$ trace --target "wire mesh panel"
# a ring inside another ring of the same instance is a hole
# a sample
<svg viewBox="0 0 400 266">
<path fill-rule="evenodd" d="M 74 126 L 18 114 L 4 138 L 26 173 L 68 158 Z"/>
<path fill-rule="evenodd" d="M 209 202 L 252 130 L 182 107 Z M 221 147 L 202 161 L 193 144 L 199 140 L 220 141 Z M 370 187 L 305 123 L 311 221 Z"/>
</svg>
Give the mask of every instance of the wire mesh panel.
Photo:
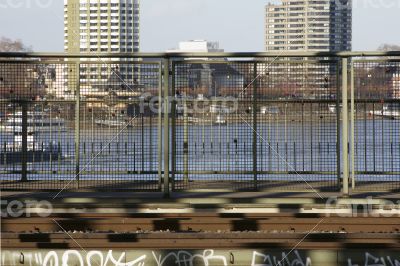
<svg viewBox="0 0 400 266">
<path fill-rule="evenodd" d="M 1 121 L 0 133 L 3 150 L 1 154 L 2 168 L 6 174 L 1 176 L 2 189 L 39 189 L 43 190 L 56 189 L 61 189 L 74 177 L 74 169 L 69 160 L 74 157 L 74 143 L 70 133 L 74 131 L 73 125 L 74 117 L 74 97 L 73 92 L 77 85 L 76 80 L 67 77 L 76 74 L 77 69 L 75 64 L 45 61 L 40 63 L 32 62 L 16 62 L 10 63 L 0 63 L 1 92 L 3 117 Z"/>
<path fill-rule="evenodd" d="M 376 190 L 396 190 L 400 189 L 400 64 L 399 60 L 394 59 L 392 60 L 358 60 L 354 62 L 355 123 L 354 128 L 355 139 L 354 144 L 354 165 L 355 171 L 354 176 L 356 189 L 373 191 Z"/>
<path fill-rule="evenodd" d="M 172 145 L 173 153 L 173 167 L 172 171 L 174 184 L 174 189 L 219 189 L 223 188 L 248 189 L 253 187 L 253 178 L 252 149 L 253 145 L 252 138 L 252 104 L 249 100 L 244 89 L 245 75 L 250 65 L 242 63 L 223 63 L 215 61 L 214 63 L 198 63 L 179 62 L 174 65 L 174 89 L 175 101 L 173 113 Z"/>
<path fill-rule="evenodd" d="M 63 101 L 57 102 L 51 102 L 35 101 L 29 108 L 28 113 L 28 144 L 32 139 L 32 157 L 28 163 L 28 172 L 29 188 L 36 189 L 61 189 L 68 184 L 71 188 L 76 188 L 74 182 L 74 167 L 73 158 L 75 157 L 74 142 L 74 123 L 75 115 L 73 111 L 76 103 Z M 29 127 L 32 122 L 32 128 Z"/>
<path fill-rule="evenodd" d="M 336 61 L 313 63 L 298 61 L 292 62 L 254 62 L 250 61 L 178 62 L 174 65 L 174 87 L 173 134 L 172 132 L 174 189 L 229 189 L 248 190 L 265 189 L 304 190 L 337 189 L 337 175 L 338 163 L 337 142 Z"/>
<path fill-rule="evenodd" d="M 164 115 L 165 121 L 161 121 L 161 109 L 168 107 L 161 104 L 161 64 L 156 60 L 141 61 L 127 58 L 92 58 L 75 60 L 35 58 L 30 61 L 5 59 L 0 64 L 0 180 L 2 189 L 26 189 L 49 190 L 76 189 L 159 190 L 165 163 L 170 163 L 169 173 L 174 190 L 198 189 L 271 190 L 337 190 L 341 168 L 341 129 L 341 108 L 338 90 L 338 60 L 279 57 L 256 61 L 252 59 L 172 60 L 171 120 Z M 398 190 L 400 186 L 400 62 L 398 58 L 388 58 L 381 60 L 357 60 L 353 62 L 354 72 L 355 104 L 354 147 L 354 180 L 357 188 L 367 190 Z M 165 153 L 161 139 L 171 140 L 171 158 Z M 171 131 L 164 137 L 160 126 L 167 128 L 169 119 Z"/>
<path fill-rule="evenodd" d="M 257 73 L 253 76 L 258 77 L 256 92 L 257 110 L 257 154 L 258 184 L 259 188 L 272 188 L 284 190 L 336 190 L 338 186 L 338 146 L 337 77 L 337 61 L 304 61 L 300 60 L 292 61 L 286 59 L 273 62 L 257 63 Z"/>
<path fill-rule="evenodd" d="M 91 63 L 81 63 L 81 89 L 79 147 L 79 187 L 102 189 L 159 190 L 159 174 L 160 160 L 158 151 L 159 135 L 159 111 L 158 107 L 159 85 L 159 64 L 144 64 L 119 62 L 105 64 Z"/>
<path fill-rule="evenodd" d="M 13 186 L 17 182 L 21 180 L 21 175 L 22 167 L 21 160 L 22 144 L 20 138 L 21 134 L 14 134 L 14 129 L 16 126 L 14 122 L 16 120 L 10 115 L 16 112 L 20 108 L 18 104 L 13 102 L 5 101 L 1 101 L 0 105 L 1 127 L 0 140 L 1 144 L 0 161 L 1 171 L 0 169 L 2 187 L 6 185 L 9 186 Z"/>
<path fill-rule="evenodd" d="M 69 190 L 85 188 L 111 190 L 127 189 L 132 190 L 158 190 L 161 165 L 159 156 L 161 133 L 159 129 L 161 124 L 158 102 L 160 79 L 160 67 L 158 62 L 141 63 L 125 60 L 121 62 L 98 63 L 96 59 L 86 63 L 54 61 L 21 63 L 23 62 L 0 63 L 1 93 L 0 126 L 1 160 L 1 189 Z"/>
</svg>

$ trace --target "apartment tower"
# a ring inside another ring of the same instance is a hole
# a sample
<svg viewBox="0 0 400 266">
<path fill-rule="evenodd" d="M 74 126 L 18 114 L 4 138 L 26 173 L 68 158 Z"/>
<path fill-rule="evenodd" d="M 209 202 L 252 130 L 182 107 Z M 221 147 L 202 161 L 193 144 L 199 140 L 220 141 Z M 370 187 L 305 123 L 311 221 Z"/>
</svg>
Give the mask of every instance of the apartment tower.
<svg viewBox="0 0 400 266">
<path fill-rule="evenodd" d="M 90 53 L 96 55 L 100 55 L 104 53 L 131 53 L 139 51 L 139 0 L 64 0 L 64 50 L 68 53 Z M 125 84 L 135 84 L 138 70 L 128 64 L 121 64 L 119 65 L 98 66 L 94 65 L 90 66 L 81 66 L 81 85 L 90 88 L 101 87 L 100 84 L 104 84 L 107 80 L 110 80 L 110 75 L 114 74 L 121 78 Z"/>
<path fill-rule="evenodd" d="M 279 4 L 269 4 L 266 6 L 265 37 L 265 49 L 269 52 L 294 52 L 299 51 L 322 52 L 351 51 L 352 25 L 352 9 L 351 0 L 281 0 Z M 269 67 L 269 77 L 266 77 L 268 86 L 288 91 L 286 94 L 296 97 L 306 97 L 332 99 L 336 97 L 336 85 L 337 64 L 331 63 L 313 63 L 307 58 L 289 58 L 284 56 L 274 59 L 278 61 L 292 60 L 291 64 L 273 64 L 273 67 Z M 294 60 L 300 61 L 294 64 Z"/>
<path fill-rule="evenodd" d="M 351 51 L 352 27 L 352 9 L 351 0 L 281 0 L 281 4 L 269 4 L 266 6 L 265 39 L 265 45 L 266 51 L 275 51 L 280 50 L 293 51 Z"/>
</svg>

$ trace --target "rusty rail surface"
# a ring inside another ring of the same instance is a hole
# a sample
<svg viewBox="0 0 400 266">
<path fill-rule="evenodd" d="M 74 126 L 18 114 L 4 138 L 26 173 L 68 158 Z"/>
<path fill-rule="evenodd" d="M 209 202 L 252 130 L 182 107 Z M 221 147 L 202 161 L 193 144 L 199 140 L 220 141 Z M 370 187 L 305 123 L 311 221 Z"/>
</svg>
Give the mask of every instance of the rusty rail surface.
<svg viewBox="0 0 400 266">
<path fill-rule="evenodd" d="M 386 217 L 360 214 L 358 218 L 343 214 L 283 213 L 278 214 L 258 213 L 195 213 L 173 214 L 152 214 L 148 213 L 128 214 L 112 214 L 100 213 L 98 214 L 62 214 L 46 217 L 37 216 L 14 218 L 2 218 L 2 232 L 13 232 L 17 233 L 28 232 L 37 233 L 66 231 L 87 233 L 91 232 L 136 233 L 161 231 L 180 232 L 261 232 L 278 233 L 283 232 L 302 233 L 311 231 L 337 233 L 400 233 L 400 216 Z M 316 229 L 312 228 L 317 225 Z"/>
<path fill-rule="evenodd" d="M 248 232 L 234 233 L 127 233 L 123 234 L 109 233 L 96 233 L 92 234 L 76 233 L 70 233 L 70 235 L 63 233 L 48 233 L 26 234 L 3 233 L 2 246 L 7 249 L 12 249 L 16 248 L 20 249 L 51 248 L 61 249 L 78 248 L 130 248 L 183 249 L 232 248 L 293 248 L 296 244 L 298 249 L 332 249 L 355 248 L 375 248 L 400 249 L 400 235 L 380 233 L 373 234 L 369 233 L 365 234 L 319 233 L 304 234 L 290 233 L 284 233 L 280 234 Z"/>
</svg>

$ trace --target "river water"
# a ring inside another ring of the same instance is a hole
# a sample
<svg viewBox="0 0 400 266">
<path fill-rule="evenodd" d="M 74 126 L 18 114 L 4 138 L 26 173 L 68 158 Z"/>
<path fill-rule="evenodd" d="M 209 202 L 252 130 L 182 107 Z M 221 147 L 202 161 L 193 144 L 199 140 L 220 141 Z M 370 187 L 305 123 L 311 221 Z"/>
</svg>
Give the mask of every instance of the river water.
<svg viewBox="0 0 400 266">
<path fill-rule="evenodd" d="M 253 166 L 258 169 L 260 179 L 278 180 L 282 178 L 296 180 L 318 180 L 322 178 L 335 179 L 337 169 L 337 151 L 336 122 L 332 121 L 319 124 L 315 122 L 302 123 L 293 121 L 287 122 L 276 121 L 268 123 L 258 123 L 255 134 L 251 124 L 243 123 L 230 123 L 226 125 L 212 125 L 190 124 L 186 130 L 181 124 L 176 126 L 175 136 L 174 147 L 171 152 L 175 151 L 175 165 L 170 167 L 179 173 L 175 178 L 181 178 L 183 172 L 189 172 L 193 178 L 228 178 L 233 177 L 242 180 L 253 179 Z M 133 173 L 149 178 L 157 178 L 159 165 L 158 132 L 157 125 L 151 126 L 139 123 L 130 128 L 83 127 L 80 134 L 80 160 L 81 178 L 108 178 L 129 179 Z M 400 122 L 391 120 L 357 120 L 355 128 L 356 137 L 355 148 L 355 171 L 365 172 L 358 175 L 361 179 L 400 181 Z M 74 128 L 67 127 L 62 130 L 55 129 L 51 132 L 36 132 L 35 141 L 39 143 L 52 142 L 62 148 L 62 156 L 43 163 L 39 158 L 28 164 L 29 178 L 38 179 L 42 177 L 69 178 L 75 175 L 76 160 L 74 149 Z M 1 132 L 0 139 L 1 144 L 14 141 L 12 133 Z M 20 164 L 6 164 L 0 165 L 7 172 L 20 169 Z M 256 151 L 256 165 L 254 163 L 253 147 Z M 186 139 L 188 143 L 186 150 L 184 144 Z M 9 173 L 5 175 L 12 178 L 13 174 Z M 255 135 L 256 143 L 252 143 Z M 38 173 L 45 171 L 46 175 Z"/>
</svg>

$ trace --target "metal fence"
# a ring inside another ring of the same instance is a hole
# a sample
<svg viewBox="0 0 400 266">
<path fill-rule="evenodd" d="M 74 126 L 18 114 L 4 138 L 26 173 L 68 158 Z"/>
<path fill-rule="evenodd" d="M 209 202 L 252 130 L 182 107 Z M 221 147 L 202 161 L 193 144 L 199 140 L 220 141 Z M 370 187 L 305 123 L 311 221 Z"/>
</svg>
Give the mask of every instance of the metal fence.
<svg viewBox="0 0 400 266">
<path fill-rule="evenodd" d="M 294 60 L 290 61 L 285 58 L 278 61 L 213 61 L 209 62 L 189 61 L 174 62 L 173 69 L 174 76 L 173 89 L 177 103 L 173 111 L 174 124 L 172 128 L 173 150 L 173 189 L 215 188 L 248 189 L 296 189 L 307 190 L 311 188 L 328 190 L 337 189 L 337 124 L 336 113 L 329 112 L 328 104 L 336 104 L 336 73 L 337 61 Z"/>
<path fill-rule="evenodd" d="M 0 64 L 0 75 L 3 79 L 1 107 L 2 118 L 1 131 L 2 154 L 1 159 L 3 189 L 28 189 L 51 190 L 74 189 L 100 189 L 160 190 L 161 162 L 158 151 L 161 135 L 161 114 L 150 111 L 147 98 L 158 97 L 160 90 L 160 62 L 139 62 L 128 59 L 121 60 L 99 59 L 74 63 L 52 60 L 37 60 L 25 63 L 14 61 Z"/>
<path fill-rule="evenodd" d="M 352 187 L 357 189 L 368 190 L 372 188 L 378 190 L 399 190 L 400 170 L 400 59 L 385 59 L 370 59 L 354 60 L 351 69 L 353 75 L 352 94 L 352 111 L 354 114 L 351 121 L 354 137 L 352 148 L 353 166 L 351 170 L 353 183 Z"/>
<path fill-rule="evenodd" d="M 3 54 L 0 63 L 0 130 L 1 154 L 0 158 L 1 188 L 15 190 L 67 190 L 76 189 L 164 191 L 165 195 L 172 191 L 190 190 L 301 191 L 342 191 L 347 194 L 349 189 L 393 191 L 400 189 L 400 54 L 371 53 L 367 54 L 354 53 L 226 54 L 150 54 L 92 56 L 86 55 Z"/>
</svg>

